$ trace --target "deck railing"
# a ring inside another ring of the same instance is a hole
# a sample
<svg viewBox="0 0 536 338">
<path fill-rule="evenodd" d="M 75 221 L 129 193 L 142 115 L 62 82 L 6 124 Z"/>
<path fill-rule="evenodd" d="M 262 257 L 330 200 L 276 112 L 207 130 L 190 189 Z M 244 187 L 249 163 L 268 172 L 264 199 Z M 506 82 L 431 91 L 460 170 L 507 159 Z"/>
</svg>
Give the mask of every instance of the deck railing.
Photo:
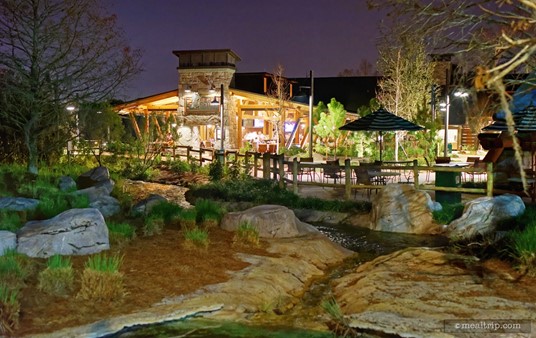
<svg viewBox="0 0 536 338">
<path fill-rule="evenodd" d="M 226 163 L 233 163 L 248 169 L 250 175 L 278 181 L 281 187 L 290 185 L 297 194 L 299 186 L 310 185 L 321 187 L 331 187 L 344 188 L 344 199 L 350 199 L 352 191 L 363 189 L 383 189 L 386 185 L 378 184 L 367 184 L 357 183 L 353 174 L 358 165 L 352 165 L 350 159 L 345 159 L 344 165 L 335 166 L 341 174 L 339 180 L 322 179 L 322 174 L 326 167 L 326 163 L 300 163 L 298 159 L 286 160 L 283 155 L 279 155 L 267 153 L 247 152 L 242 154 L 234 150 L 227 150 L 222 153 L 214 149 L 202 148 L 198 149 L 188 146 L 174 146 L 165 150 L 173 160 L 178 159 L 191 162 L 197 162 L 201 165 L 215 160 L 221 155 Z M 400 173 L 399 183 L 413 184 L 416 189 L 438 191 L 479 194 L 493 196 L 493 163 L 488 163 L 486 167 L 457 167 L 419 166 L 417 160 L 396 162 L 392 161 L 384 162 L 380 165 L 375 165 L 374 169 L 380 171 L 388 170 Z M 488 182 L 484 188 L 449 187 L 428 184 L 422 177 L 431 172 L 437 173 L 441 172 L 466 173 L 471 175 L 486 174 Z M 308 171 L 319 180 L 304 181 L 303 176 L 304 169 Z"/>
</svg>

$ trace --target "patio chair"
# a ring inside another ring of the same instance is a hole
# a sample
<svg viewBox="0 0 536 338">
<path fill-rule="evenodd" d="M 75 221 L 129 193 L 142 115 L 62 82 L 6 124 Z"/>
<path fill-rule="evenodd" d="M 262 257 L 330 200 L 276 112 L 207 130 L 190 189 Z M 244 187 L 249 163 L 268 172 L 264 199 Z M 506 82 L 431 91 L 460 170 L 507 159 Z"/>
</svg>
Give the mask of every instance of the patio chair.
<svg viewBox="0 0 536 338">
<path fill-rule="evenodd" d="M 335 184 L 336 184 L 338 179 L 342 179 L 343 175 L 340 167 L 339 160 L 328 160 L 325 165 L 322 166 L 323 170 L 323 176 L 326 181 L 330 180 L 328 179 L 333 179 Z"/>
<path fill-rule="evenodd" d="M 353 169 L 356 177 L 356 184 L 359 185 L 372 185 L 379 184 L 370 176 L 369 172 L 370 166 L 365 165 L 361 165 Z M 372 188 L 365 188 L 367 195 L 368 198 L 370 199 Z M 354 193 L 354 197 L 357 193 L 357 189 L 355 189 Z M 376 191 L 377 193 L 377 189 L 373 189 Z"/>
<path fill-rule="evenodd" d="M 313 175 L 315 175 L 315 168 L 300 168 L 298 175 L 303 178 L 304 175 L 307 175 L 310 179 L 311 183 L 313 180 Z M 314 162 L 314 159 L 311 157 L 304 157 L 299 159 L 299 162 Z"/>
<path fill-rule="evenodd" d="M 450 157 L 436 157 L 435 162 L 437 164 L 445 164 L 450 163 L 451 159 Z"/>
</svg>

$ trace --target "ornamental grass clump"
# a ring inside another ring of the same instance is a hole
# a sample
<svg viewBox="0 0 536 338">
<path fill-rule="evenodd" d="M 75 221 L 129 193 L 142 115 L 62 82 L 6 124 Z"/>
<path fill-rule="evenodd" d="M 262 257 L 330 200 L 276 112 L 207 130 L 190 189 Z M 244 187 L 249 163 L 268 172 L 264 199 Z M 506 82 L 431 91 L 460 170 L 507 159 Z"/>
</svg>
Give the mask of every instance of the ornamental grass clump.
<svg viewBox="0 0 536 338">
<path fill-rule="evenodd" d="M 4 251 L 3 256 L 0 256 L 0 280 L 15 288 L 23 286 L 25 277 L 28 275 L 28 270 L 26 265 L 22 263 L 23 257 L 14 249 L 8 249 Z"/>
<path fill-rule="evenodd" d="M 193 209 L 184 209 L 180 214 L 178 217 L 180 226 L 184 231 L 189 230 L 196 228 L 196 225 L 197 213 L 196 209 L 192 208 Z"/>
<path fill-rule="evenodd" d="M 13 232 L 16 232 L 22 225 L 23 221 L 20 216 L 19 213 L 12 211 L 0 211 L 0 230 L 5 230 Z"/>
<path fill-rule="evenodd" d="M 205 199 L 198 199 L 195 204 L 195 209 L 197 213 L 196 221 L 200 224 L 206 228 L 217 227 L 221 218 L 223 214 L 223 210 L 219 204 L 211 200 Z"/>
<path fill-rule="evenodd" d="M 135 227 L 127 223 L 107 222 L 107 226 L 109 231 L 109 239 L 111 243 L 115 244 L 119 244 L 119 245 L 127 243 L 136 237 Z"/>
<path fill-rule="evenodd" d="M 518 267 L 522 273 L 526 273 L 532 276 L 536 276 L 536 222 L 534 221 L 521 231 L 513 231 L 510 235 L 511 242 L 510 249 L 514 258 L 518 263 Z"/>
<path fill-rule="evenodd" d="M 81 287 L 77 297 L 86 300 L 93 301 L 110 302 L 120 300 L 125 294 L 123 282 L 123 274 L 118 271 L 122 263 L 122 257 L 115 255 L 109 257 L 105 255 L 98 254 L 89 258 L 86 262 L 82 276 Z"/>
<path fill-rule="evenodd" d="M 19 323 L 20 304 L 18 298 L 18 291 L 12 289 L 5 284 L 0 282 L 0 333 L 3 335 L 13 335 L 14 330 L 18 329 Z"/>
<path fill-rule="evenodd" d="M 47 265 L 46 269 L 40 272 L 38 276 L 38 289 L 53 295 L 68 295 L 73 290 L 74 282 L 74 272 L 71 260 L 69 257 L 64 257 L 60 255 L 52 255 L 47 261 Z"/>
<path fill-rule="evenodd" d="M 151 236 L 159 234 L 161 234 L 164 228 L 164 221 L 161 216 L 155 215 L 150 215 L 144 218 L 144 222 L 142 227 L 142 231 L 144 236 Z"/>
<path fill-rule="evenodd" d="M 241 222 L 235 233 L 233 240 L 234 245 L 246 245 L 259 246 L 259 230 L 253 225 L 249 222 Z"/>
<path fill-rule="evenodd" d="M 209 244 L 209 238 L 207 230 L 198 228 L 199 227 L 193 227 L 195 228 L 184 230 L 184 236 L 185 240 L 184 245 L 187 249 L 204 249 L 208 248 Z"/>
<path fill-rule="evenodd" d="M 179 222 L 178 221 L 179 216 L 183 209 L 180 205 L 165 201 L 163 201 L 153 206 L 151 210 L 147 216 L 153 216 L 157 217 L 162 218 L 166 225 L 170 225 L 175 222 Z"/>
</svg>

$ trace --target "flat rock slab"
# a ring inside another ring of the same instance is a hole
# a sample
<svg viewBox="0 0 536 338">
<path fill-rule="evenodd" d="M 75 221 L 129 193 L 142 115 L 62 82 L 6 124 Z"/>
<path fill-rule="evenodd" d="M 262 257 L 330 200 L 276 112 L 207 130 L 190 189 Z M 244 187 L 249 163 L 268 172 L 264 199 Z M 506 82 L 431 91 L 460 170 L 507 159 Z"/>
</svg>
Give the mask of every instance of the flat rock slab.
<svg viewBox="0 0 536 338">
<path fill-rule="evenodd" d="M 351 327 L 398 335 L 404 337 L 481 337 L 490 336 L 482 333 L 465 334 L 458 332 L 447 332 L 444 328 L 444 320 L 482 320 L 491 319 L 532 321 L 533 327 L 536 321 L 536 303 L 518 301 L 501 297 L 496 290 L 488 286 L 485 279 L 505 278 L 497 275 L 482 276 L 482 270 L 477 268 L 478 264 L 475 258 L 457 255 L 451 255 L 423 248 L 411 248 L 378 258 L 360 266 L 352 273 L 334 281 L 334 295 Z M 528 338 L 530 335 L 517 335 Z"/>
</svg>

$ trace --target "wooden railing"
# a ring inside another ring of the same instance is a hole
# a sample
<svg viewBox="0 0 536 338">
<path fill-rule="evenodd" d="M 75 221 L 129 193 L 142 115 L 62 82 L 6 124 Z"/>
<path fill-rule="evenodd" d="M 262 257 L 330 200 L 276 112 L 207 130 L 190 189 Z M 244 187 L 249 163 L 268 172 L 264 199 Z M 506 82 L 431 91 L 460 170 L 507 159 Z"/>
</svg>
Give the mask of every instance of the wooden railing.
<svg viewBox="0 0 536 338">
<path fill-rule="evenodd" d="M 310 181 L 298 180 L 303 169 L 310 169 L 315 176 L 320 177 L 327 165 L 323 163 L 301 163 L 295 158 L 291 160 L 285 160 L 284 155 L 278 155 L 267 153 L 248 152 L 242 154 L 235 150 L 226 150 L 223 154 L 225 163 L 233 163 L 249 169 L 249 174 L 254 177 L 259 177 L 278 181 L 281 187 L 290 184 L 294 192 L 298 193 L 298 187 L 309 185 L 321 187 L 331 187 L 344 188 L 344 199 L 350 199 L 353 190 L 368 189 L 383 189 L 386 185 L 376 184 L 358 184 L 354 182 L 353 176 L 354 169 L 360 166 L 351 165 L 350 159 L 346 159 L 343 165 L 336 166 L 341 173 L 339 183 L 321 180 L 317 181 Z M 401 172 L 400 182 L 408 184 L 413 184 L 416 189 L 438 191 L 479 194 L 493 196 L 493 164 L 488 162 L 486 168 L 476 167 L 451 167 L 429 166 L 419 166 L 417 160 L 412 161 L 386 162 L 373 168 L 380 171 L 387 170 Z M 448 187 L 422 183 L 420 178 L 428 172 L 447 172 L 475 174 L 487 174 L 487 183 L 485 188 Z M 197 162 L 201 165 L 214 161 L 218 155 L 218 150 L 203 148 L 198 149 L 188 146 L 175 146 L 164 149 L 170 155 L 172 160 L 181 160 L 191 162 Z M 402 174 L 407 179 L 403 182 Z"/>
</svg>

